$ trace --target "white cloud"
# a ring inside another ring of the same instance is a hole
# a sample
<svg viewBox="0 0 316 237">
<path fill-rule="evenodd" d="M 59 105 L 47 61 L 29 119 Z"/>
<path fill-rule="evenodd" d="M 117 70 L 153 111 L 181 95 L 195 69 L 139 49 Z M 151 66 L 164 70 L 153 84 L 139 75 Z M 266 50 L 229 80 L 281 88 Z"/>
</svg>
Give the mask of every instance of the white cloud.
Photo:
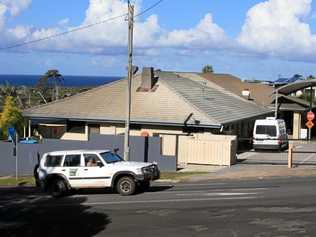
<svg viewBox="0 0 316 237">
<path fill-rule="evenodd" d="M 28 8 L 32 1 L 33 0 L 0 0 L 0 30 L 2 30 L 4 28 L 8 15 L 14 17 L 18 15 L 24 10 Z"/>
<path fill-rule="evenodd" d="M 68 18 L 63 18 L 65 19 L 61 19 L 58 23 L 58 25 L 63 26 L 67 25 L 69 23 L 70 19 Z"/>
<path fill-rule="evenodd" d="M 255 52 L 291 59 L 306 57 L 316 57 L 316 50 L 314 46 L 316 42 L 316 36 L 312 34 L 310 27 L 306 20 L 311 11 L 311 4 L 312 0 L 270 0 L 257 4 L 248 11 L 246 20 L 241 32 L 237 40 L 245 48 Z"/>
<path fill-rule="evenodd" d="M 4 27 L 5 23 L 5 14 L 7 10 L 7 8 L 4 4 L 0 3 L 0 30 Z"/>
<path fill-rule="evenodd" d="M 223 42 L 225 46 L 228 40 L 223 29 L 216 25 L 213 21 L 212 15 L 209 13 L 200 21 L 196 27 L 191 29 L 185 30 L 175 30 L 169 33 L 168 33 L 166 37 L 162 39 L 162 45 L 187 48 L 192 48 L 196 47 L 201 48 L 219 48 L 223 47 Z"/>
<path fill-rule="evenodd" d="M 191 49 L 204 47 L 209 49 L 222 47 L 223 43 L 228 41 L 223 29 L 214 23 L 211 14 L 207 14 L 194 28 L 185 30 L 177 30 L 169 32 L 162 28 L 159 24 L 158 16 L 152 15 L 143 20 L 139 18 L 135 18 L 134 33 L 134 43 L 136 51 L 140 54 L 151 54 L 154 48 L 156 54 L 158 48 L 174 48 Z M 49 50 L 68 52 L 80 52 L 98 54 L 118 54 L 125 53 L 127 42 L 127 21 L 123 18 L 111 21 L 80 31 L 74 33 L 37 44 L 28 45 L 28 49 L 32 49 Z M 75 28 L 80 27 L 127 13 L 127 2 L 123 0 L 90 0 L 89 5 L 85 13 L 85 17 L 82 23 L 78 26 L 68 26 L 68 19 L 61 20 L 56 28 L 38 29 L 34 27 L 26 26 L 18 26 L 14 28 L 6 30 L 6 36 L 14 42 L 19 41 L 26 41 L 39 39 L 55 33 L 61 32 L 66 29 L 70 30 Z M 142 0 L 135 3 L 135 14 L 140 13 Z"/>
<path fill-rule="evenodd" d="M 11 15 L 11 16 L 15 16 L 19 15 L 22 11 L 28 8 L 32 1 L 33 0 L 0 0 L 0 3 L 4 4 L 8 9 Z"/>
</svg>

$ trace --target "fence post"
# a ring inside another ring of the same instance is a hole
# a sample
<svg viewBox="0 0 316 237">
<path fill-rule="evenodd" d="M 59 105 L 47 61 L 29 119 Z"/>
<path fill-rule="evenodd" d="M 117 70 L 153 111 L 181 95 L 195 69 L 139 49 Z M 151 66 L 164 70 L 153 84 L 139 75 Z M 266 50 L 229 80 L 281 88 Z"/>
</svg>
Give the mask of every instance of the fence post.
<svg viewBox="0 0 316 237">
<path fill-rule="evenodd" d="M 288 168 L 292 168 L 293 166 L 292 167 L 293 157 L 293 144 L 289 144 L 288 153 Z"/>
</svg>

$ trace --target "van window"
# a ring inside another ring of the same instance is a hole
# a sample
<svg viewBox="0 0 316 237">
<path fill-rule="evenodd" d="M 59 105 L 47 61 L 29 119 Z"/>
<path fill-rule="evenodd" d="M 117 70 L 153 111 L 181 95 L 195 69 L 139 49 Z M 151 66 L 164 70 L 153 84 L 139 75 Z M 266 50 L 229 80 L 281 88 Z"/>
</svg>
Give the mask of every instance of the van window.
<svg viewBox="0 0 316 237">
<path fill-rule="evenodd" d="M 276 126 L 266 125 L 258 125 L 256 128 L 256 134 L 263 134 L 271 136 L 276 136 L 277 134 Z"/>
<path fill-rule="evenodd" d="M 61 163 L 63 156 L 60 155 L 58 156 L 47 155 L 46 158 L 45 163 L 45 167 L 57 167 L 61 165 Z"/>
</svg>

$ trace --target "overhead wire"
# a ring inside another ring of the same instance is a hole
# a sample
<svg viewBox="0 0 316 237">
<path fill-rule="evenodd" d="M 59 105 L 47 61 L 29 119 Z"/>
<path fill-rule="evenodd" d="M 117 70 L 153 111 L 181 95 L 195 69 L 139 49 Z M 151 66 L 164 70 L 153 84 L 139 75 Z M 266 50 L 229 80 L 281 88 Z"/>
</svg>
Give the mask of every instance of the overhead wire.
<svg viewBox="0 0 316 237">
<path fill-rule="evenodd" d="M 0 47 L 0 50 L 4 50 L 16 48 L 24 46 L 31 44 L 34 44 L 39 42 L 48 40 L 62 36 L 79 31 L 83 30 L 102 24 L 121 18 L 126 17 L 128 16 L 128 12 L 117 16 L 105 19 L 101 21 L 89 24 L 74 28 L 69 30 L 54 34 L 41 38 L 33 40 L 25 41 L 18 43 L 5 47 Z M 142 11 L 136 15 L 135 14 L 135 18 L 140 16 L 146 13 L 154 8 L 164 1 L 165 0 L 160 0 L 155 3 L 149 7 Z"/>
</svg>

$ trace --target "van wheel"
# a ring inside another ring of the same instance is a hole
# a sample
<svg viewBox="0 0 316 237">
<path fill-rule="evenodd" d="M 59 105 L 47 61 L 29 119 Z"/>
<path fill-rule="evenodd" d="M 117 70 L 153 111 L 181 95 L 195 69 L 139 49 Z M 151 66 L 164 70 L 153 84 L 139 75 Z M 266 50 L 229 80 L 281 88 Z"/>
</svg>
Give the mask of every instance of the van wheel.
<svg viewBox="0 0 316 237">
<path fill-rule="evenodd" d="M 58 198 L 64 196 L 66 193 L 67 189 L 66 185 L 64 181 L 60 179 L 55 179 L 57 180 L 53 180 L 51 185 L 50 188 L 50 193 L 54 198 Z"/>
<path fill-rule="evenodd" d="M 131 195 L 135 193 L 136 186 L 135 182 L 131 177 L 125 176 L 118 180 L 116 188 L 117 188 L 118 193 L 119 193 L 124 196 Z"/>
</svg>

